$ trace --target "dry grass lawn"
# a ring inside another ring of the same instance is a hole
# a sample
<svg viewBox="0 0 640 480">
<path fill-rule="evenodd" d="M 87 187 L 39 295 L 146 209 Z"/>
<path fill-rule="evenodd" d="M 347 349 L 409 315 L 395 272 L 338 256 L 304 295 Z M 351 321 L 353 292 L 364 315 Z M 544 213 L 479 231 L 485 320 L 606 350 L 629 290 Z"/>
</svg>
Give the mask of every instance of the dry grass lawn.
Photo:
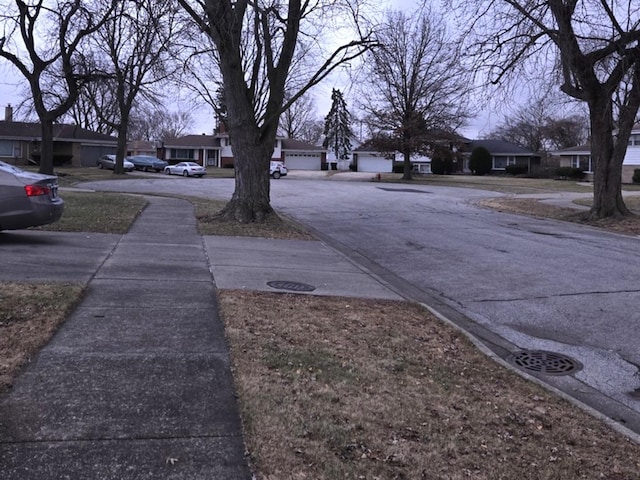
<svg viewBox="0 0 640 480">
<path fill-rule="evenodd" d="M 547 204 L 535 199 L 503 197 L 483 200 L 479 202 L 479 205 L 501 211 L 519 214 L 553 219 L 588 225 L 613 232 L 640 236 L 640 197 L 636 196 L 625 199 L 628 208 L 632 210 L 637 215 L 621 218 L 614 218 L 595 220 L 586 220 L 584 211 L 573 208 L 560 207 Z M 578 204 L 590 205 L 589 200 Z"/>
<path fill-rule="evenodd" d="M 640 447 L 580 410 L 484 357 L 464 336 L 440 322 L 420 306 L 399 302 L 317 297 L 302 295 L 221 291 L 220 304 L 230 343 L 235 378 L 240 400 L 248 450 L 258 480 L 311 479 L 637 479 L 640 475 Z"/>
<path fill-rule="evenodd" d="M 6 390 L 12 383 L 18 371 L 49 339 L 68 315 L 80 297 L 84 287 L 76 284 L 44 283 L 19 283 L 1 282 L 0 287 L 0 393 Z"/>
</svg>

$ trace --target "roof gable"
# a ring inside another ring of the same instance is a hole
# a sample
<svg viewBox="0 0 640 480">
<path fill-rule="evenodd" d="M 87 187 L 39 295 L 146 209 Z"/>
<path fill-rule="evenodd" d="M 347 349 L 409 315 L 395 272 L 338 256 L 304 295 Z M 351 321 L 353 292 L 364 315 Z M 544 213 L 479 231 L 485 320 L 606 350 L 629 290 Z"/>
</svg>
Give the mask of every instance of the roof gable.
<svg viewBox="0 0 640 480">
<path fill-rule="evenodd" d="M 470 151 L 478 147 L 484 147 L 493 155 L 502 155 L 525 156 L 536 156 L 535 153 L 519 146 L 499 139 L 484 139 L 480 140 L 474 140 L 469 143 Z"/>
<path fill-rule="evenodd" d="M 85 129 L 76 125 L 64 124 L 53 124 L 53 131 L 54 140 L 73 141 L 80 142 L 84 141 L 105 142 L 116 142 L 117 138 L 112 136 L 98 133 Z M 40 140 L 42 135 L 40 123 L 5 121 L 0 121 L 0 138 L 19 140 Z"/>
</svg>

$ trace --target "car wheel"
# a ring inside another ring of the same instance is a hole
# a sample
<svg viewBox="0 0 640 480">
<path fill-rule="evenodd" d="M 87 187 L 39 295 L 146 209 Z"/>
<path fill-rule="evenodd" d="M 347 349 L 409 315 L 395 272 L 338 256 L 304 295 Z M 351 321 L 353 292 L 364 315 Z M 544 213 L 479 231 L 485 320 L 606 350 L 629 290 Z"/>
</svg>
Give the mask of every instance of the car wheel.
<svg viewBox="0 0 640 480">
<path fill-rule="evenodd" d="M 143 169 L 144 172 L 148 172 L 149 170 L 149 169 L 146 165 Z"/>
<path fill-rule="evenodd" d="M 280 172 L 277 170 L 275 171 L 274 171 L 272 175 L 274 179 L 279 179 L 281 176 Z"/>
<path fill-rule="evenodd" d="M 102 163 L 98 163 L 98 167 L 99 169 L 103 169 L 104 167 Z"/>
<path fill-rule="evenodd" d="M 184 176 L 182 177 L 187 177 L 189 176 L 189 172 L 186 170 L 184 170 L 182 174 Z"/>
<path fill-rule="evenodd" d="M 165 168 L 164 173 L 168 175 L 172 174 L 171 173 L 170 169 L 169 168 Z"/>
</svg>

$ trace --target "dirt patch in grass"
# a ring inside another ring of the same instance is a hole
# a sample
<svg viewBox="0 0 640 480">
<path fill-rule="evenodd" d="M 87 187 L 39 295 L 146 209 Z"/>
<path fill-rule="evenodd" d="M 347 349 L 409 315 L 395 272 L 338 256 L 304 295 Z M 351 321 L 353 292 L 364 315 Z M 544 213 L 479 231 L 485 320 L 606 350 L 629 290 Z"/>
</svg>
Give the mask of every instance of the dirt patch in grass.
<svg viewBox="0 0 640 480">
<path fill-rule="evenodd" d="M 231 347 L 233 366 L 250 457 L 258 479 L 442 479 L 574 479 L 587 478 L 634 479 L 640 470 L 640 447 L 580 410 L 484 357 L 458 332 L 440 322 L 417 305 L 399 302 L 229 291 L 221 291 L 220 304 Z"/>
<path fill-rule="evenodd" d="M 316 239 L 303 228 L 287 217 L 275 215 L 265 222 L 258 224 L 241 224 L 237 222 L 225 220 L 219 217 L 219 213 L 228 202 L 219 200 L 211 200 L 189 197 L 188 199 L 194 204 L 200 234 L 205 235 L 239 236 L 258 237 L 276 239 L 314 240 Z"/>
<path fill-rule="evenodd" d="M 613 232 L 634 235 L 640 235 L 640 216 L 636 215 L 622 218 L 611 218 L 596 220 L 586 220 L 584 211 L 572 208 L 560 207 L 544 203 L 536 199 L 532 199 L 503 197 L 501 198 L 485 199 L 478 202 L 479 205 L 500 211 L 553 219 L 588 225 Z M 634 198 L 626 200 L 629 208 L 635 209 L 639 199 Z"/>
<path fill-rule="evenodd" d="M 84 287 L 77 284 L 35 283 L 24 283 L 0 282 L 0 393 L 6 390 L 12 383 L 17 373 L 24 364 L 28 362 L 49 339 L 71 311 L 80 298 Z"/>
</svg>

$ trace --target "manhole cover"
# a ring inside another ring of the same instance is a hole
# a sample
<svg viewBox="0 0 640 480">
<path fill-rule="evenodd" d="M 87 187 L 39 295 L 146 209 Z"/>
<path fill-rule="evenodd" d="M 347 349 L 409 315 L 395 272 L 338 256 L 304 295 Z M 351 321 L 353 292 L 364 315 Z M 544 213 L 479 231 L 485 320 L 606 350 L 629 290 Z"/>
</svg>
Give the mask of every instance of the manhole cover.
<svg viewBox="0 0 640 480">
<path fill-rule="evenodd" d="M 297 292 L 310 292 L 315 290 L 314 286 L 303 283 L 290 281 L 271 281 L 266 283 L 269 287 L 280 290 L 285 290 Z"/>
<path fill-rule="evenodd" d="M 530 350 L 513 353 L 509 359 L 512 364 L 529 371 L 537 372 L 549 375 L 569 375 L 582 369 L 582 364 L 576 360 L 565 355 L 548 351 Z"/>
</svg>

